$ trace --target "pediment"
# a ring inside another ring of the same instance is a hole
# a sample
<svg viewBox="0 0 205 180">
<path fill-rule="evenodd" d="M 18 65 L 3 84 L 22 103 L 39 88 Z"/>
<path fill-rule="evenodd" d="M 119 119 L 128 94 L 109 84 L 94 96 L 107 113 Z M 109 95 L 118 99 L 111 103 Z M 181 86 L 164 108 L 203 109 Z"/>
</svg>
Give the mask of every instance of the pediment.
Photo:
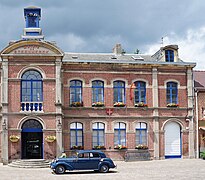
<svg viewBox="0 0 205 180">
<path fill-rule="evenodd" d="M 27 40 L 23 40 L 12 43 L 10 43 L 6 48 L 2 50 L 1 55 L 2 56 L 63 56 L 64 54 L 58 47 L 51 43 L 50 42 L 33 40 L 25 41 Z"/>
</svg>

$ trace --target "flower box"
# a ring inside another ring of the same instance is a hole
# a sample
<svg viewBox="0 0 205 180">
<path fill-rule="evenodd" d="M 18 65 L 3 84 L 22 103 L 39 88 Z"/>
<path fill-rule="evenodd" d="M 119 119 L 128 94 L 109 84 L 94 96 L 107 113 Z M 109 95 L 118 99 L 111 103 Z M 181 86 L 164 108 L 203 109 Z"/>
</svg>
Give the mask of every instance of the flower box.
<svg viewBox="0 0 205 180">
<path fill-rule="evenodd" d="M 136 103 L 135 106 L 136 107 L 148 107 L 148 105 L 142 102 L 138 102 L 140 103 Z"/>
<path fill-rule="evenodd" d="M 170 103 L 166 105 L 168 106 L 166 107 L 179 107 L 179 104 L 172 103 Z"/>
<path fill-rule="evenodd" d="M 122 145 L 118 145 L 114 146 L 114 149 L 122 150 L 123 149 L 127 149 L 127 147 Z"/>
<path fill-rule="evenodd" d="M 140 144 L 136 146 L 135 149 L 144 149 L 142 150 L 148 149 L 148 146 L 146 145 Z"/>
<path fill-rule="evenodd" d="M 116 107 L 125 107 L 127 105 L 125 103 L 121 102 L 115 102 L 113 106 Z"/>
<path fill-rule="evenodd" d="M 47 136 L 45 138 L 46 142 L 49 142 L 50 143 L 55 141 L 56 140 L 56 136 L 52 135 Z"/>
<path fill-rule="evenodd" d="M 72 102 L 70 105 L 70 107 L 83 107 L 83 102 Z"/>
<path fill-rule="evenodd" d="M 85 148 L 82 146 L 77 146 L 75 145 L 70 148 L 72 150 L 83 150 Z"/>
<path fill-rule="evenodd" d="M 92 102 L 92 107 L 104 107 L 104 103 L 102 102 L 94 102 L 93 104 Z"/>
<path fill-rule="evenodd" d="M 94 145 L 93 150 L 105 150 L 106 149 L 105 146 L 95 146 Z"/>
<path fill-rule="evenodd" d="M 11 142 L 18 142 L 20 138 L 19 136 L 15 135 L 11 135 L 9 138 Z"/>
</svg>

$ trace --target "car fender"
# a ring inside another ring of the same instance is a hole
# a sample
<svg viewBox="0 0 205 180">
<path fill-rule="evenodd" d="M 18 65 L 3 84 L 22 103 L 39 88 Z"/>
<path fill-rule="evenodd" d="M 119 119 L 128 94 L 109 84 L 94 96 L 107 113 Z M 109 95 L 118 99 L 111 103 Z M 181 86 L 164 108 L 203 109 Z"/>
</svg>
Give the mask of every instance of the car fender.
<svg viewBox="0 0 205 180">
<path fill-rule="evenodd" d="M 98 169 L 99 171 L 102 165 L 106 165 L 110 168 L 111 163 L 110 165 L 110 163 L 105 161 L 106 162 L 101 161 L 103 162 L 100 162 L 98 166 Z"/>
<path fill-rule="evenodd" d="M 56 168 L 58 165 L 63 165 L 66 169 L 67 170 L 74 170 L 73 166 L 70 165 L 70 164 L 63 162 L 57 162 L 56 164 Z"/>
</svg>

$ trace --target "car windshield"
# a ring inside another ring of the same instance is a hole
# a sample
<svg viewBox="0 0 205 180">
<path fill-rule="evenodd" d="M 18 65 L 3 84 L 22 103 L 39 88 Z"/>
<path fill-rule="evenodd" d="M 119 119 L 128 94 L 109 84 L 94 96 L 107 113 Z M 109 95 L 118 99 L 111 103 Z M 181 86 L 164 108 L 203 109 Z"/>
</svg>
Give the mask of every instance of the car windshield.
<svg viewBox="0 0 205 180">
<path fill-rule="evenodd" d="M 72 158 L 76 158 L 78 155 L 78 153 L 77 152 L 73 152 L 70 157 Z"/>
</svg>

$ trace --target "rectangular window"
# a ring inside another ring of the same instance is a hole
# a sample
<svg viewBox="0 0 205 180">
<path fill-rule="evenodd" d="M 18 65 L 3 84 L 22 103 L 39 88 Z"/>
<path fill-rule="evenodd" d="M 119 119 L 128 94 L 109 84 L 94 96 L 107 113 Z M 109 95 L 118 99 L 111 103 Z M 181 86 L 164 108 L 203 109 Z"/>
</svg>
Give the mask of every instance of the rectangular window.
<svg viewBox="0 0 205 180">
<path fill-rule="evenodd" d="M 147 124 L 142 122 L 138 122 L 140 123 L 137 123 L 136 128 L 136 145 L 142 144 L 143 145 L 147 145 Z"/>
<path fill-rule="evenodd" d="M 168 82 L 167 85 L 167 91 L 166 89 L 167 97 L 167 104 L 178 104 L 178 92 L 177 83 L 173 82 Z"/>
<path fill-rule="evenodd" d="M 114 103 L 119 102 L 125 103 L 125 83 L 122 81 L 115 81 L 113 85 L 114 89 Z"/>
<path fill-rule="evenodd" d="M 125 146 L 126 146 L 126 128 L 125 123 L 117 123 L 115 124 L 114 133 L 114 146 L 120 145 Z"/>
<path fill-rule="evenodd" d="M 70 105 L 75 107 L 82 106 L 82 82 L 78 80 L 73 80 L 71 81 L 70 82 Z"/>
<path fill-rule="evenodd" d="M 95 80 L 97 81 L 93 81 L 92 84 L 92 103 L 100 102 L 104 102 L 104 83 L 101 81 Z"/>
<path fill-rule="evenodd" d="M 172 50 L 165 50 L 165 58 L 166 62 L 174 62 L 174 51 Z"/>
<path fill-rule="evenodd" d="M 134 92 L 135 94 L 135 104 L 139 103 L 143 102 L 141 103 L 146 103 L 146 83 L 141 81 L 137 81 L 136 83 L 135 81 L 135 85 L 136 87 Z"/>
</svg>

